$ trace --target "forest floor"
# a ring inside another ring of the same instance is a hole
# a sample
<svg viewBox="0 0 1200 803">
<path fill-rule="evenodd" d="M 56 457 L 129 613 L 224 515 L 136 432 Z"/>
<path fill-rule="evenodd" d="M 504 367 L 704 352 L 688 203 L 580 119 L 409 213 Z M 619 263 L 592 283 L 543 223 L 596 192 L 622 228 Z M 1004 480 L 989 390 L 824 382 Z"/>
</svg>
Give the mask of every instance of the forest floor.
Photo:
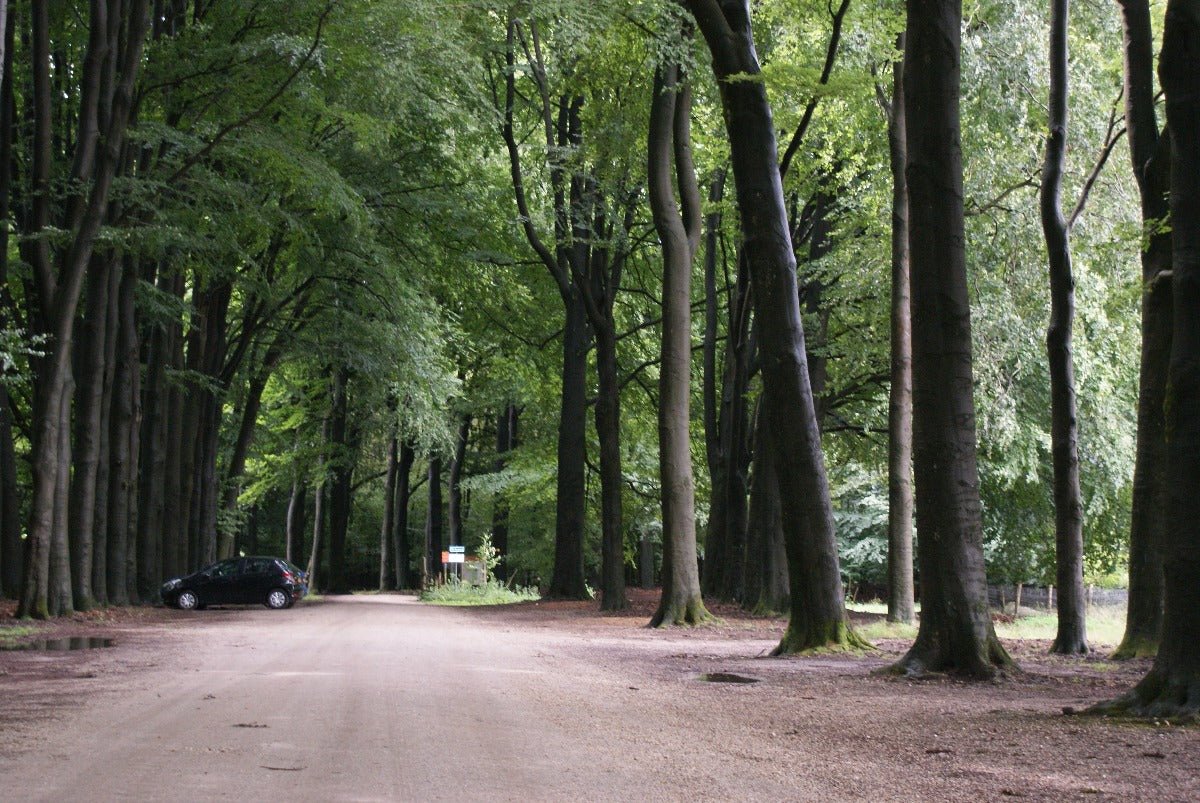
<svg viewBox="0 0 1200 803">
<path fill-rule="evenodd" d="M 1008 640 L 1021 671 L 992 683 L 968 683 L 942 676 L 916 680 L 873 673 L 901 655 L 908 641 L 884 638 L 872 654 L 768 658 L 786 623 L 717 605 L 718 623 L 700 628 L 646 629 L 656 594 L 634 589 L 628 612 L 602 615 L 593 603 L 543 602 L 491 608 L 437 608 L 397 594 L 316 600 L 285 612 L 236 608 L 191 612 L 145 607 L 83 614 L 20 631 L 8 607 L 0 607 L 0 645 L 69 637 L 113 639 L 113 647 L 65 652 L 0 650 L 0 797 L 9 800 L 147 800 L 188 796 L 201 799 L 286 797 L 293 800 L 963 800 L 1200 800 L 1200 728 L 1165 722 L 1144 723 L 1065 715 L 1129 689 L 1149 669 L 1147 661 L 1109 662 L 1101 653 L 1082 659 L 1051 657 L 1048 640 Z M 881 617 L 856 612 L 855 623 L 870 629 Z"/>
</svg>

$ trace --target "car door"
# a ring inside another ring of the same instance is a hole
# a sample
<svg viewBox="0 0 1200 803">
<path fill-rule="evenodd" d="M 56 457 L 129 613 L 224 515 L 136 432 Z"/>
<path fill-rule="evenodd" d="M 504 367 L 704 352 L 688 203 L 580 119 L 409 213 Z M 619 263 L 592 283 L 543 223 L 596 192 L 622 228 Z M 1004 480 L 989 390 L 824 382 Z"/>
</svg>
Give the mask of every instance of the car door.
<svg viewBox="0 0 1200 803">
<path fill-rule="evenodd" d="M 268 592 L 272 586 L 274 578 L 271 572 L 273 562 L 268 558 L 244 558 L 242 565 L 242 571 L 238 583 L 243 603 L 260 603 L 264 601 Z"/>
<path fill-rule="evenodd" d="M 208 572 L 209 577 L 202 600 L 207 604 L 226 604 L 240 602 L 236 582 L 240 559 L 230 559 L 214 564 Z"/>
</svg>

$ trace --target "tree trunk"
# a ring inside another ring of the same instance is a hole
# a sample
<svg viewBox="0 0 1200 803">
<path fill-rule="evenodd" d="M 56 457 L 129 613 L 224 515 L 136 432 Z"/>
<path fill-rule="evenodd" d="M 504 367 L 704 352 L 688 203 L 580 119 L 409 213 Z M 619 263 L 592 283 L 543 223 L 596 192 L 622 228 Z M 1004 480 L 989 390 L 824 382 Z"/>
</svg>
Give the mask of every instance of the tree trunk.
<svg viewBox="0 0 1200 803">
<path fill-rule="evenodd" d="M 385 471 L 384 502 L 380 533 L 380 557 L 379 588 L 381 592 L 395 590 L 397 586 L 395 569 L 398 562 L 392 554 L 395 542 L 395 503 L 398 466 L 398 438 L 393 424 L 391 435 L 388 440 L 388 447 Z"/>
<path fill-rule="evenodd" d="M 509 561 L 509 522 L 510 510 L 507 496 L 502 492 L 496 494 L 493 506 L 492 542 L 502 560 L 495 570 L 495 577 L 502 582 L 506 582 L 510 576 Z M 515 405 L 508 403 L 497 417 L 497 456 L 494 469 L 497 473 L 503 471 L 506 465 L 506 455 L 515 448 L 518 423 L 518 411 Z"/>
<path fill-rule="evenodd" d="M 1167 194 L 1170 168 L 1169 135 L 1158 131 L 1154 82 L 1154 49 L 1150 10 L 1148 0 L 1120 0 L 1124 30 L 1124 55 L 1126 122 L 1134 176 L 1138 184 L 1145 245 L 1140 251 L 1142 274 L 1141 315 L 1141 347 L 1136 445 L 1129 555 L 1129 596 L 1125 635 L 1113 658 L 1154 656 L 1159 642 L 1163 603 L 1163 569 L 1160 544 L 1164 533 L 1166 444 L 1164 409 L 1171 341 L 1172 320 L 1170 235 L 1161 224 L 1168 216 Z"/>
<path fill-rule="evenodd" d="M 625 610 L 628 606 L 625 583 L 625 573 L 620 432 L 620 387 L 617 362 L 617 342 L 614 322 L 610 319 L 595 327 L 598 383 L 598 396 L 595 409 L 595 421 L 600 450 L 602 548 L 601 595 L 601 609 L 607 611 Z"/>
<path fill-rule="evenodd" d="M 287 513 L 286 532 L 285 559 L 290 563 L 295 563 L 302 552 L 303 544 L 303 533 L 305 526 L 306 484 L 304 477 L 297 474 L 292 486 Z"/>
<path fill-rule="evenodd" d="M 107 596 L 110 604 L 124 605 L 130 603 L 128 575 L 131 533 L 130 486 L 136 483 L 131 452 L 132 432 L 135 423 L 136 403 L 133 374 L 139 370 L 136 326 L 134 319 L 134 293 L 138 278 L 129 260 L 122 260 L 121 278 L 118 292 L 117 343 L 110 441 L 111 456 L 110 460 L 107 551 Z"/>
<path fill-rule="evenodd" d="M 320 587 L 318 583 L 321 569 L 321 551 L 324 546 L 327 514 L 326 507 L 328 481 L 327 476 L 327 462 L 322 454 L 317 459 L 314 474 L 314 508 L 312 538 L 309 561 L 307 568 L 310 590 L 316 593 Z M 328 449 L 329 418 L 323 422 L 321 439 L 323 449 Z"/>
<path fill-rule="evenodd" d="M 443 544 L 442 491 L 441 483 L 442 465 L 440 457 L 430 456 L 428 467 L 428 506 L 425 525 L 425 550 L 423 587 L 428 588 L 437 583 L 441 568 L 441 553 Z"/>
<path fill-rule="evenodd" d="M 415 459 L 415 449 L 410 441 L 404 440 L 400 446 L 397 486 L 395 497 L 394 517 L 395 549 L 395 576 L 397 589 L 404 590 L 412 588 L 411 559 L 411 545 L 409 533 L 409 503 L 411 495 L 410 475 Z"/>
<path fill-rule="evenodd" d="M 461 481 L 472 417 L 468 414 L 461 418 L 457 435 L 455 449 L 448 472 L 448 544 L 458 546 L 464 544 L 463 499 Z"/>
<path fill-rule="evenodd" d="M 21 532 L 21 500 L 16 474 L 17 468 L 13 433 L 12 400 L 5 387 L 0 387 L 0 594 L 15 599 L 20 595 L 23 564 Z M 0 25 L 5 29 L 0 35 L 0 46 L 4 46 L 4 54 L 0 61 L 3 66 L 0 84 L 0 219 L 9 220 L 10 202 L 14 104 L 13 91 L 12 45 L 14 37 L 12 11 L 5 0 L 0 0 Z M 7 292 L 9 279 L 8 270 L 9 226 L 0 226 L 0 291 Z M 7 313 L 0 311 L 0 326 L 9 326 Z"/>
<path fill-rule="evenodd" d="M 829 491 L 809 377 L 796 283 L 795 262 L 784 202 L 773 121 L 763 82 L 742 78 L 761 74 L 751 29 L 749 2 L 719 3 L 714 0 L 689 0 L 688 7 L 693 11 L 712 52 L 730 143 L 734 178 L 761 342 L 764 393 L 768 422 L 777 438 L 777 466 L 790 577 L 791 613 L 788 628 L 776 652 L 868 646 L 852 629 L 845 612 Z"/>
<path fill-rule="evenodd" d="M 1068 43 L 1069 0 L 1052 0 L 1050 55 L 1049 127 L 1041 190 L 1041 219 L 1048 252 L 1050 280 L 1051 314 L 1046 338 L 1051 388 L 1051 442 L 1054 482 L 1057 582 L 1060 589 L 1057 633 L 1050 652 L 1062 654 L 1086 654 L 1089 650 L 1086 637 L 1086 604 L 1083 594 L 1083 518 L 1079 471 L 1077 411 L 1072 352 L 1072 331 L 1075 306 L 1068 224 L 1061 210 L 1061 191 L 1067 143 L 1068 97 Z"/>
<path fill-rule="evenodd" d="M 996 637 L 988 609 L 976 449 L 969 298 L 966 277 L 959 108 L 961 8 L 955 0 L 908 0 L 904 85 L 908 146 L 907 174 L 910 204 L 911 303 L 913 327 L 914 468 L 922 613 L 916 643 L 894 668 L 911 674 L 952 669 L 966 676 L 990 678 L 1013 663 Z"/>
<path fill-rule="evenodd" d="M 71 438 L 70 421 L 71 399 L 74 389 L 74 382 L 70 380 L 60 400 L 61 408 L 59 414 L 62 424 L 58 432 L 60 442 L 58 448 L 59 459 L 58 474 L 55 487 L 54 521 L 51 540 L 48 610 L 51 616 L 69 615 L 74 612 L 70 560 L 70 550 L 68 542 L 69 492 L 71 457 Z"/>
<path fill-rule="evenodd" d="M 352 490 L 352 477 L 355 460 L 355 434 L 348 421 L 348 385 L 350 377 L 349 369 L 342 366 L 335 370 L 330 424 L 330 444 L 333 450 L 332 475 L 330 494 L 329 553 L 329 578 L 326 591 L 333 594 L 346 594 L 350 591 L 345 571 L 348 526 L 351 512 Z"/>
<path fill-rule="evenodd" d="M 107 292 L 108 302 L 105 331 L 103 391 L 101 405 L 101 425 L 96 482 L 96 501 L 93 528 L 92 592 L 98 605 L 109 604 L 108 589 L 108 544 L 112 497 L 111 489 L 114 455 L 112 441 L 116 394 L 117 362 L 119 331 L 119 291 L 121 274 L 120 263 L 114 256 L 109 275 Z"/>
<path fill-rule="evenodd" d="M 678 63 L 659 66 L 654 84 L 649 135 L 648 195 L 663 254 L 663 314 L 658 413 L 660 470 L 662 491 L 663 587 L 659 605 L 650 626 L 698 624 L 711 619 L 702 600 L 696 545 L 694 483 L 691 455 L 690 424 L 691 342 L 691 270 L 700 235 L 700 198 L 690 148 L 691 91 L 682 80 Z M 678 185 L 680 200 L 677 207 L 673 184 Z M 672 182 L 672 163 L 676 171 Z"/>
<path fill-rule="evenodd" d="M 916 620 L 913 567 L 912 405 L 912 350 L 908 237 L 909 211 L 906 175 L 907 147 L 905 128 L 904 67 L 903 58 L 893 62 L 893 90 L 888 112 L 888 134 L 892 183 L 891 322 L 889 413 L 889 484 L 888 621 L 912 623 Z M 905 39 L 902 33 L 897 40 L 898 49 L 904 51 Z"/>
<path fill-rule="evenodd" d="M 586 501 L 586 371 L 590 337 L 585 310 L 578 289 L 572 289 L 570 299 L 566 306 L 566 318 L 563 335 L 562 390 L 557 450 L 557 481 L 555 553 L 552 577 L 546 596 L 568 599 L 588 599 L 588 593 L 584 573 L 584 552 L 583 547 Z"/>
<path fill-rule="evenodd" d="M 706 461 L 710 477 L 711 495 L 705 537 L 705 563 L 702 575 L 702 593 L 714 597 L 722 583 L 718 580 L 719 568 L 724 565 L 723 556 L 727 534 L 727 508 L 724 490 L 729 457 L 722 448 L 723 409 L 718 398 L 718 372 L 717 359 L 720 299 L 718 295 L 717 271 L 720 228 L 723 216 L 719 205 L 723 202 L 726 171 L 719 168 L 714 174 L 709 187 L 709 203 L 711 210 L 704 220 L 704 281 L 705 305 L 704 336 L 702 354 L 702 390 Z M 735 336 L 731 325 L 726 335 L 731 339 Z"/>
<path fill-rule="evenodd" d="M 783 530 L 778 478 L 776 474 L 773 438 L 766 425 L 766 415 L 761 409 L 755 417 L 754 455 L 748 529 L 747 533 L 746 590 L 743 607 L 757 614 L 786 612 L 790 607 L 789 575 Z"/>
<path fill-rule="evenodd" d="M 1165 600 L 1161 642 L 1151 671 L 1127 696 L 1100 707 L 1102 711 L 1124 710 L 1147 717 L 1193 720 L 1200 715 L 1200 630 L 1200 83 L 1200 3 L 1195 0 L 1168 0 L 1158 74 L 1166 99 L 1167 124 L 1171 134 L 1170 212 L 1173 253 L 1174 322 L 1166 410 L 1168 437 L 1166 535 L 1163 545 Z"/>
</svg>

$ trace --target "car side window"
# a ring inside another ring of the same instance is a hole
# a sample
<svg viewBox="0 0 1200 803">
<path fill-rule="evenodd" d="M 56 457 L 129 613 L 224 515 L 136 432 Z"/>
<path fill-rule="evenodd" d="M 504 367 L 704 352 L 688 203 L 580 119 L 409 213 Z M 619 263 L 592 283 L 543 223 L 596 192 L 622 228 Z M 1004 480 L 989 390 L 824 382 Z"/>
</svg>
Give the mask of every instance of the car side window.
<svg viewBox="0 0 1200 803">
<path fill-rule="evenodd" d="M 253 559 L 247 559 L 245 565 L 245 572 L 248 574 L 261 574 L 269 571 L 272 561 L 265 558 L 255 558 Z"/>
<path fill-rule="evenodd" d="M 212 570 L 212 576 L 219 578 L 224 578 L 233 576 L 236 572 L 237 566 L 237 561 L 225 561 L 215 565 Z"/>
</svg>

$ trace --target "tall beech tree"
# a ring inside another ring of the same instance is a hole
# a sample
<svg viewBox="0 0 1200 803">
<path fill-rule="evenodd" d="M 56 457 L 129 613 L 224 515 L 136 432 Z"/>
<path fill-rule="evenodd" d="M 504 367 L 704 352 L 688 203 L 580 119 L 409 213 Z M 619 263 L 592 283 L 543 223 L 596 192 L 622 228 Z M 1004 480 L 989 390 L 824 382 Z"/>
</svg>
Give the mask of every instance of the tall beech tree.
<svg viewBox="0 0 1200 803">
<path fill-rule="evenodd" d="M 36 300 L 33 312 L 48 340 L 39 365 L 34 415 L 33 490 L 19 615 L 44 618 L 50 614 L 50 563 L 56 531 L 66 547 L 67 489 L 58 487 L 70 457 L 61 450 L 69 432 L 74 330 L 85 276 L 108 208 L 110 192 L 121 162 L 149 20 L 147 0 L 131 0 L 127 3 L 92 0 L 89 9 L 89 60 L 99 64 L 100 52 L 108 56 L 115 79 L 112 94 L 106 100 L 105 129 L 99 131 L 100 71 L 95 71 L 84 85 L 79 129 L 85 133 L 77 139 L 71 178 L 83 185 L 90 181 L 85 200 L 73 205 L 65 227 L 70 234 L 66 248 L 56 255 L 44 236 L 28 248 Z M 50 62 L 49 3 L 32 3 L 30 40 L 33 81 L 34 131 L 32 177 L 33 208 L 31 234 L 44 233 L 50 226 L 51 161 L 54 132 Z"/>
<path fill-rule="evenodd" d="M 691 271 L 701 232 L 701 199 L 691 149 L 691 89 L 677 62 L 658 67 L 655 77 L 648 138 L 648 196 L 663 255 L 663 314 L 659 401 L 659 454 L 663 537 L 662 594 L 658 608 L 650 621 L 651 626 L 697 624 L 710 618 L 702 599 L 696 549 L 695 498 L 690 432 L 691 330 Z M 678 186 L 678 206 L 674 187 Z"/>
<path fill-rule="evenodd" d="M 795 260 L 784 201 L 774 127 L 764 84 L 752 79 L 761 73 L 752 33 L 749 1 L 743 0 L 688 0 L 687 4 L 707 42 L 719 87 L 729 141 L 743 239 L 753 288 L 754 309 L 761 340 L 765 410 L 779 446 L 776 453 L 791 589 L 790 623 L 776 652 L 794 652 L 819 648 L 868 646 L 850 627 L 844 605 L 830 497 L 808 371 L 795 272 Z"/>
<path fill-rule="evenodd" d="M 1141 273 L 1141 345 L 1136 446 L 1129 545 L 1129 597 L 1125 635 L 1113 657 L 1124 658 L 1152 656 L 1157 650 L 1162 622 L 1163 596 L 1163 567 L 1160 544 L 1165 528 L 1166 456 L 1165 400 L 1172 331 L 1171 267 L 1172 251 L 1169 231 L 1164 224 L 1168 216 L 1168 184 L 1170 172 L 1170 134 L 1159 130 L 1154 83 L 1154 44 L 1149 0 L 1121 0 L 1123 39 L 1125 115 L 1133 173 L 1138 186 L 1144 239 L 1140 251 Z"/>
<path fill-rule="evenodd" d="M 890 369 L 888 430 L 888 621 L 912 623 L 916 620 L 913 568 L 912 399 L 912 363 L 910 269 L 908 238 L 909 205 L 906 175 L 907 159 L 904 84 L 904 63 L 902 56 L 892 61 L 893 80 L 890 99 L 880 84 L 876 83 L 876 96 L 886 118 L 892 188 L 891 218 Z M 906 36 L 899 34 L 896 48 L 903 54 Z"/>
<path fill-rule="evenodd" d="M 1051 442 L 1053 473 L 1058 600 L 1057 633 L 1050 651 L 1062 654 L 1086 654 L 1089 650 L 1086 635 L 1086 603 L 1083 578 L 1083 510 L 1079 473 L 1077 409 L 1072 344 L 1075 298 L 1070 245 L 1070 225 L 1062 211 L 1061 200 L 1068 136 L 1068 99 L 1069 95 L 1068 44 L 1069 0 L 1051 0 L 1049 124 L 1042 175 L 1040 210 L 1049 263 L 1051 314 L 1046 338 L 1051 388 Z"/>
<path fill-rule="evenodd" d="M 908 157 L 906 174 L 909 193 L 913 370 L 914 464 L 922 613 L 916 642 L 894 668 L 912 674 L 950 669 L 967 676 L 988 677 L 1013 664 L 995 634 L 987 604 L 974 411 L 970 311 L 966 276 L 959 107 L 961 5 L 955 0 L 908 0 L 904 73 L 904 92 Z"/>
<path fill-rule="evenodd" d="M 1200 83 L 1200 3 L 1195 0 L 1170 0 L 1166 10 L 1159 76 L 1166 100 L 1167 124 L 1171 133 L 1170 209 L 1172 252 L 1173 331 L 1166 401 L 1167 451 L 1166 533 L 1163 545 L 1165 601 L 1161 641 L 1153 666 L 1143 680 L 1127 695 L 1096 708 L 1102 712 L 1128 712 L 1149 717 L 1200 717 L 1200 650 L 1195 649 L 1200 637 Z"/>
</svg>

